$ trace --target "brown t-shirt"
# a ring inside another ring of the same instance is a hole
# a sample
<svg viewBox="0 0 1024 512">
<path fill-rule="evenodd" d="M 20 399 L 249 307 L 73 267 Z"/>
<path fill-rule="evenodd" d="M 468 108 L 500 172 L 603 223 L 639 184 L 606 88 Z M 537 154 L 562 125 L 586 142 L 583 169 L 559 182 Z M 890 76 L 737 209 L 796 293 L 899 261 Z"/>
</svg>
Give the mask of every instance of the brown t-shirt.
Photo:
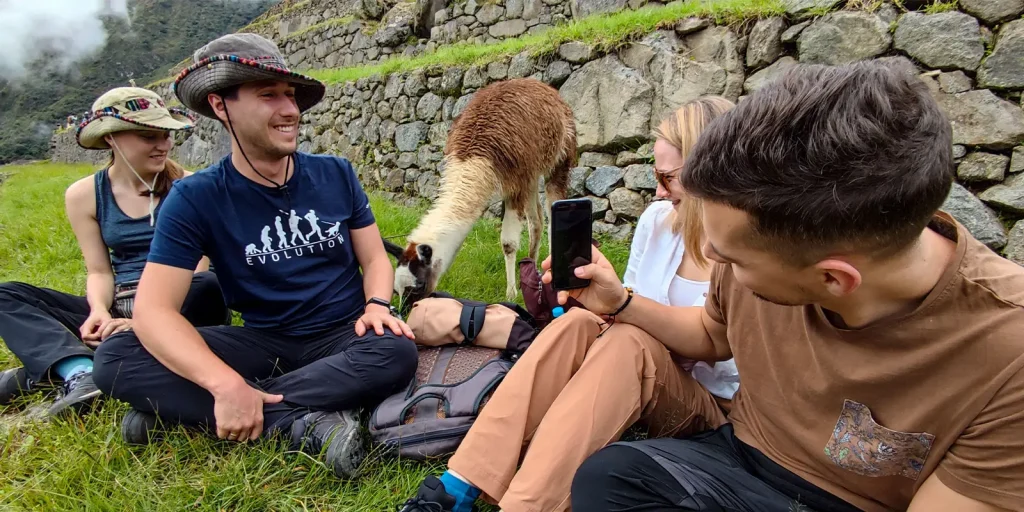
<svg viewBox="0 0 1024 512">
<path fill-rule="evenodd" d="M 781 465 L 819 487 L 867 511 L 905 510 L 923 481 L 934 471 L 945 485 L 967 497 L 1016 511 L 1024 507 L 1024 269 L 994 254 L 945 213 L 939 213 L 930 228 L 956 242 L 956 253 L 939 282 L 914 312 L 853 330 L 834 327 L 818 306 L 786 307 L 760 300 L 738 282 L 727 265 L 716 265 L 703 319 L 710 337 L 730 345 L 742 381 L 729 417 L 739 438 Z"/>
</svg>

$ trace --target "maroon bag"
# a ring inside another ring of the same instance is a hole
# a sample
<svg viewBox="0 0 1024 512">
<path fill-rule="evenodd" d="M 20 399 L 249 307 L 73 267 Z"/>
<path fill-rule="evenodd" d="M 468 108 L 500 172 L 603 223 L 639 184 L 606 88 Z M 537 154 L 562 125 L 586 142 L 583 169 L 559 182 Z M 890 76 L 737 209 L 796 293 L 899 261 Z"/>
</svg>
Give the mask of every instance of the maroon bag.
<svg viewBox="0 0 1024 512">
<path fill-rule="evenodd" d="M 586 309 L 581 303 L 570 296 L 564 305 L 559 304 L 557 298 L 557 291 L 549 284 L 544 284 L 541 279 L 542 274 L 535 261 L 530 258 L 524 258 L 518 262 L 519 268 L 519 286 L 523 296 L 525 309 L 533 316 L 536 327 L 543 330 L 555 317 L 553 310 L 557 307 L 563 308 L 563 313 L 577 307 Z M 599 247 L 599 243 L 594 240 L 593 245 Z"/>
</svg>

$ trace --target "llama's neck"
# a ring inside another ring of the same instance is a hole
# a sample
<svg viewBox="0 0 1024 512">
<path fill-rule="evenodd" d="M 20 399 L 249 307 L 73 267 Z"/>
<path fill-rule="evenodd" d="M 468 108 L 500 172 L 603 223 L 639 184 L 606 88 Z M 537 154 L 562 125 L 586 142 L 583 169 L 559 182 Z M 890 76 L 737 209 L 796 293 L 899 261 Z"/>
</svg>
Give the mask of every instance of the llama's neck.
<svg viewBox="0 0 1024 512">
<path fill-rule="evenodd" d="M 432 249 L 432 260 L 436 266 L 436 273 L 437 279 L 447 271 L 472 227 L 475 220 L 441 218 L 442 225 L 435 225 L 435 228 L 423 233 L 414 233 L 409 236 L 407 240 L 423 245 L 430 245 Z"/>
<path fill-rule="evenodd" d="M 486 160 L 478 159 L 463 161 L 452 158 L 447 162 L 438 197 L 431 208 L 421 220 L 418 226 L 406 239 L 411 242 L 430 245 L 433 250 L 433 258 L 439 265 L 437 274 L 438 278 L 447 270 L 475 222 L 481 216 L 498 187 L 494 172 Z"/>
</svg>

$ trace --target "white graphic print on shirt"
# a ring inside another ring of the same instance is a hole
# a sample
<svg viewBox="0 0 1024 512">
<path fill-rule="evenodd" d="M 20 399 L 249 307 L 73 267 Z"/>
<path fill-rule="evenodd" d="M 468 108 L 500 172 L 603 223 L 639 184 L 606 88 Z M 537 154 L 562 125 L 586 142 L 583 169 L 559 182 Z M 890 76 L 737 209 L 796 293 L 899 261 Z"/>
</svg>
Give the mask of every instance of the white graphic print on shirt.
<svg viewBox="0 0 1024 512">
<path fill-rule="evenodd" d="M 260 232 L 260 246 L 254 243 L 248 244 L 245 248 L 246 261 L 249 266 L 290 259 L 339 246 L 345 241 L 340 233 L 341 222 L 330 223 L 322 221 L 312 209 L 300 217 L 293 209 L 289 212 L 280 211 L 283 215 L 276 216 L 274 222 L 278 241 L 275 247 L 271 235 L 271 225 L 265 225 Z M 290 238 L 284 229 L 282 216 L 286 216 Z M 303 221 L 311 227 L 305 234 L 300 225 Z M 320 225 L 327 226 L 326 236 Z"/>
</svg>

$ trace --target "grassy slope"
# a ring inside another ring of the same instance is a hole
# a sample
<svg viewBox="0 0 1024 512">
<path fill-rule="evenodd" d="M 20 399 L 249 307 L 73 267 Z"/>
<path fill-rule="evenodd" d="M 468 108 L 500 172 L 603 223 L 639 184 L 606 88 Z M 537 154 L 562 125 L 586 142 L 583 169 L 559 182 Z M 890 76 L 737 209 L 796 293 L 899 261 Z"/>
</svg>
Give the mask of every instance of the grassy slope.
<svg viewBox="0 0 1024 512">
<path fill-rule="evenodd" d="M 326 510 L 369 511 L 394 510 L 393 506 L 413 493 L 421 478 L 440 467 L 374 456 L 367 464 L 363 481 L 342 485 L 318 462 L 302 454 L 288 453 L 278 444 L 269 442 L 247 447 L 229 445 L 179 431 L 163 443 L 132 450 L 121 442 L 118 428 L 126 406 L 112 401 L 91 416 L 50 424 L 31 422 L 25 413 L 44 401 L 38 394 L 0 412 L 0 510 L 176 511 L 181 510 Z M 80 294 L 84 288 L 84 265 L 63 211 L 63 190 L 74 180 L 93 172 L 88 166 L 44 165 L 0 168 L 0 172 L 15 173 L 0 189 L 0 281 L 19 280 Z M 504 266 L 499 247 L 499 224 L 482 219 L 472 231 L 453 266 L 442 281 L 441 288 L 457 295 L 491 301 L 503 300 Z M 384 235 L 402 235 L 410 231 L 423 211 L 398 206 L 373 197 L 373 207 Z M 622 273 L 629 249 L 622 243 L 605 242 L 604 250 Z M 5 348 L 0 348 L 0 369 L 19 364 Z"/>
<path fill-rule="evenodd" d="M 310 75 L 329 84 L 337 84 L 377 74 L 383 75 L 434 66 L 480 65 L 504 59 L 525 51 L 535 56 L 554 53 L 561 44 L 570 41 L 585 41 L 602 50 L 609 50 L 661 28 L 667 27 L 687 17 L 704 17 L 713 19 L 719 23 L 731 23 L 783 14 L 785 10 L 782 0 L 690 0 L 674 2 L 668 5 L 593 16 L 555 27 L 541 34 L 521 36 L 487 44 L 464 42 L 441 46 L 437 50 L 412 57 L 397 55 L 380 64 L 331 69 L 318 69 L 306 70 Z M 327 21 L 321 24 L 325 26 L 347 23 L 350 19 L 346 17 Z M 151 87 L 171 82 L 172 76 L 145 86 Z M 314 26 L 306 29 L 302 33 L 323 27 Z"/>
<path fill-rule="evenodd" d="M 396 56 L 380 64 L 345 68 L 314 70 L 311 75 L 330 84 L 341 83 L 376 74 L 387 74 L 432 66 L 479 65 L 507 58 L 525 51 L 535 56 L 554 53 L 561 44 L 570 41 L 584 41 L 606 51 L 658 29 L 671 26 L 679 20 L 694 16 L 711 18 L 720 23 L 729 23 L 781 14 L 785 11 L 782 0 L 691 0 L 671 3 L 667 5 L 593 16 L 554 27 L 540 34 L 523 36 L 486 44 L 463 42 L 442 46 L 435 51 L 412 57 Z"/>
</svg>

